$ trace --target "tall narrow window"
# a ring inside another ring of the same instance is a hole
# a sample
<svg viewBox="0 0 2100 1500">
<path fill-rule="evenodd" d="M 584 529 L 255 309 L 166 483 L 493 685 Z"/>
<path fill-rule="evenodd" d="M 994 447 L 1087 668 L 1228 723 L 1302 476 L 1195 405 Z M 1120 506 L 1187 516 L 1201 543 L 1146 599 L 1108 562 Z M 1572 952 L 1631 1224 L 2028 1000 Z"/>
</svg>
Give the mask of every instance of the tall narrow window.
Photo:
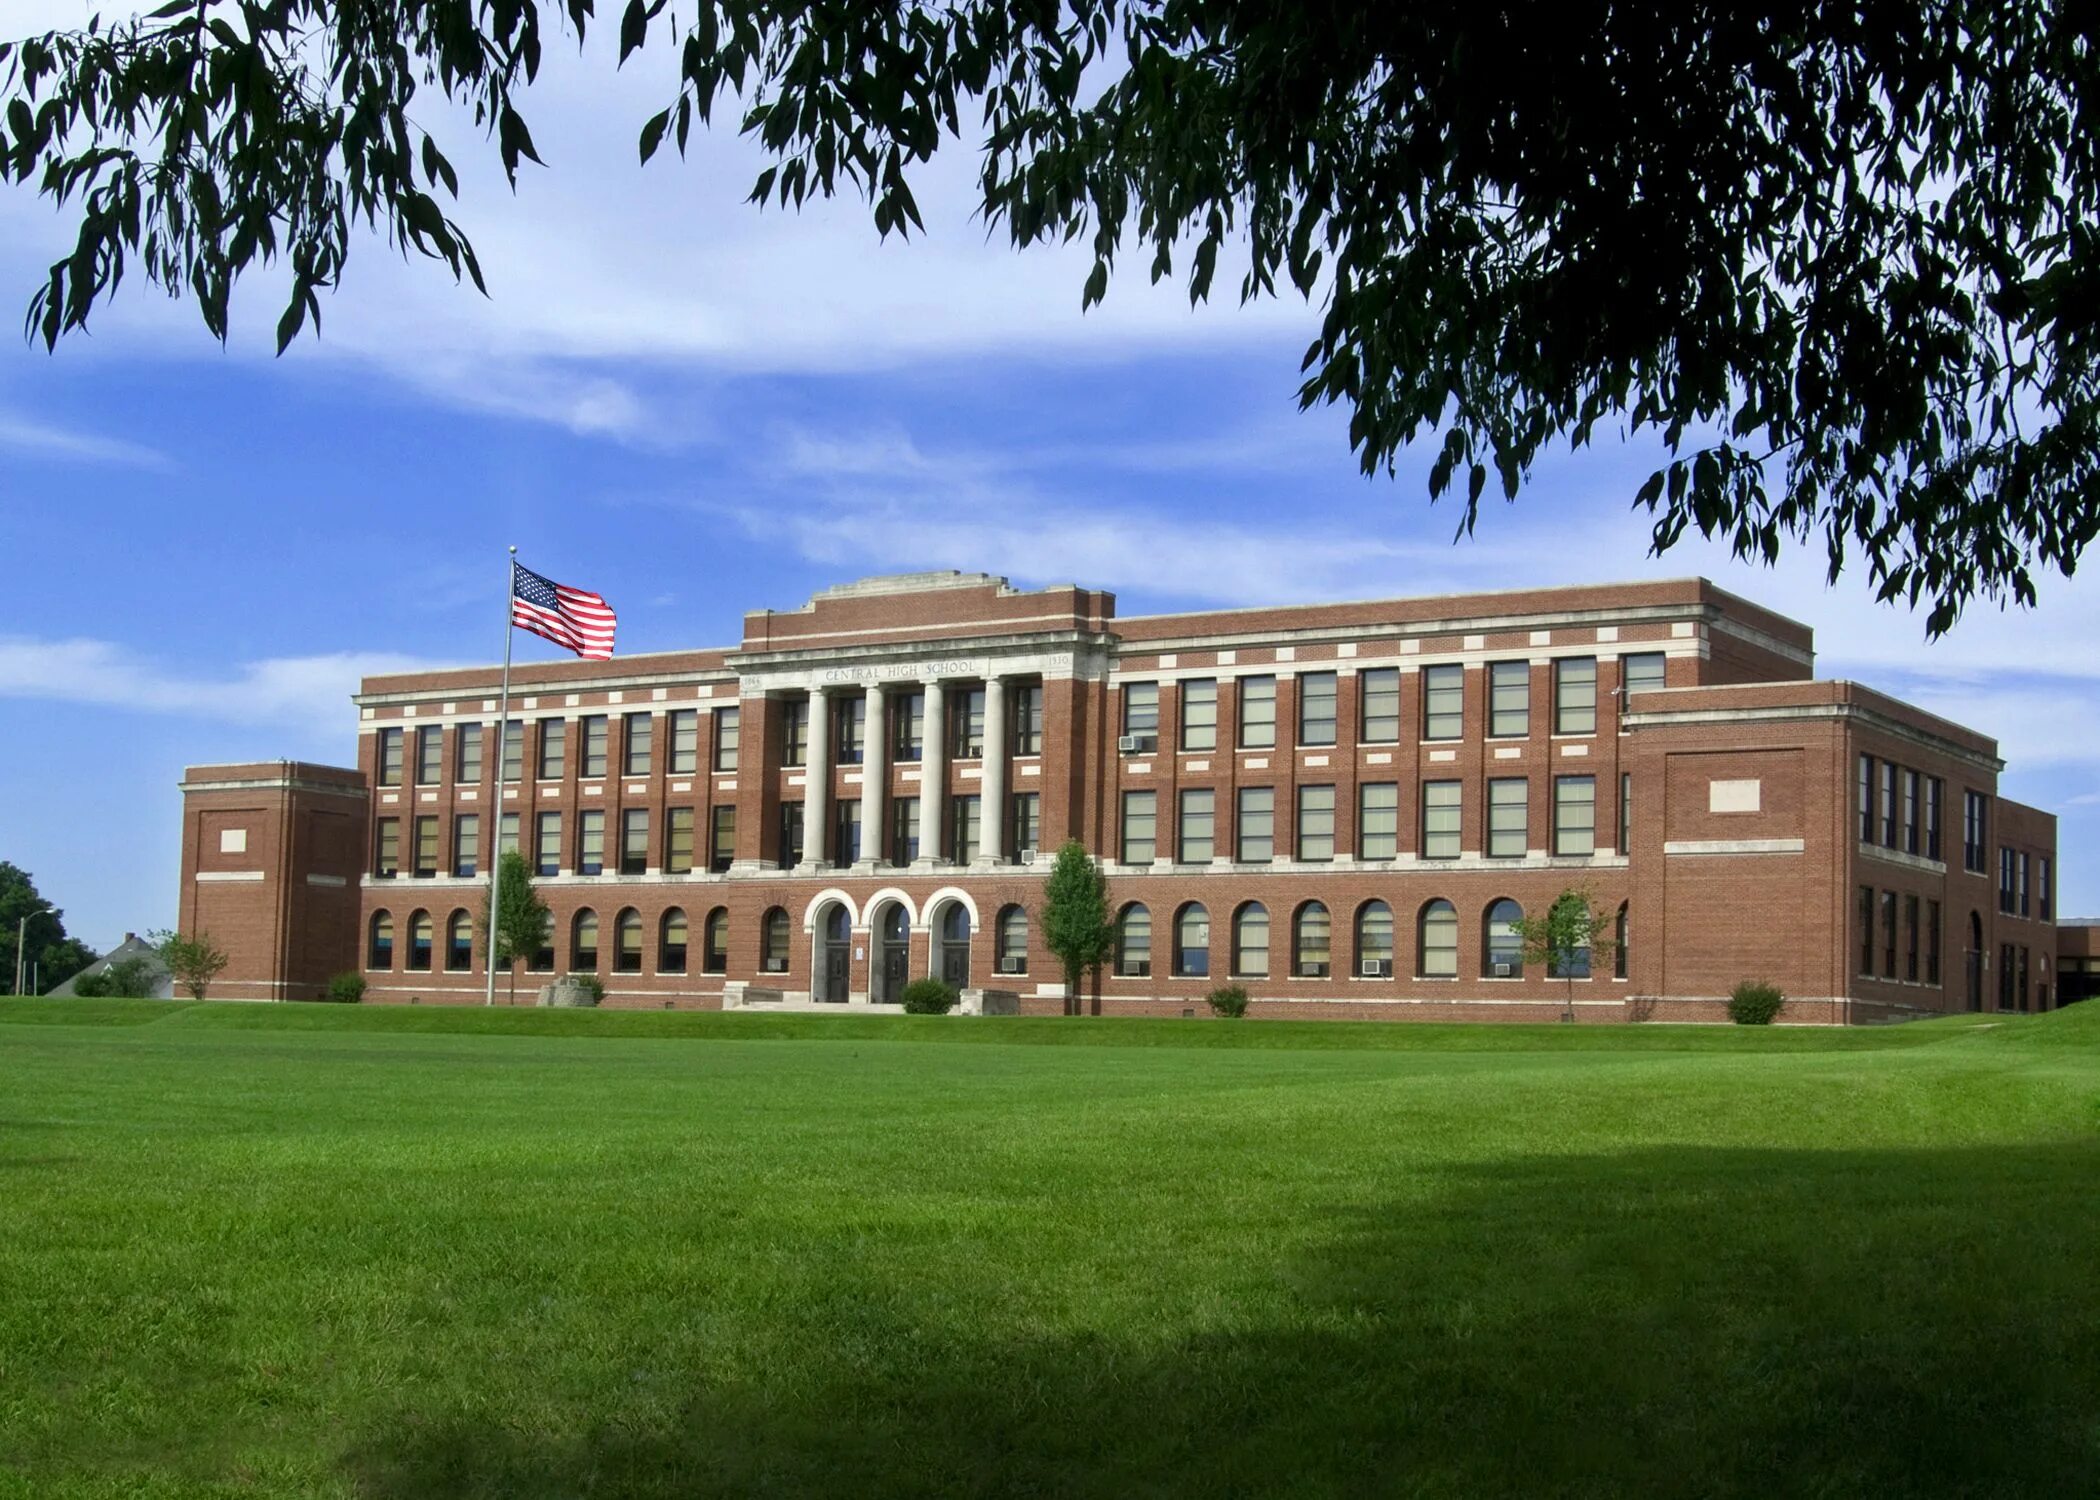
<svg viewBox="0 0 2100 1500">
<path fill-rule="evenodd" d="M 502 813 L 499 818 L 498 833 L 498 841 L 496 853 L 499 858 L 503 853 L 520 852 L 520 814 L 514 811 Z"/>
<path fill-rule="evenodd" d="M 1863 844 L 1875 843 L 1874 789 L 1876 784 L 1874 756 L 1863 753 L 1859 755 L 1855 790 L 1858 818 L 1858 840 Z"/>
<path fill-rule="evenodd" d="M 1328 908 L 1320 902 L 1312 901 L 1301 906 L 1295 915 L 1293 925 L 1293 975 L 1300 977 L 1326 977 L 1330 974 L 1331 952 L 1331 918 Z"/>
<path fill-rule="evenodd" d="M 917 797 L 900 797 L 893 800 L 891 810 L 891 861 L 898 865 L 908 865 L 920 858 L 920 817 L 921 799 Z"/>
<path fill-rule="evenodd" d="M 1232 972 L 1235 976 L 1260 978 L 1268 976 L 1270 940 L 1268 911 L 1260 902 L 1247 902 L 1240 907 L 1234 918 L 1232 960 Z"/>
<path fill-rule="evenodd" d="M 1355 939 L 1358 965 L 1357 972 L 1360 977 L 1390 977 L 1393 973 L 1394 924 L 1391 909 L 1385 901 L 1373 900 L 1362 904 L 1357 914 Z"/>
<path fill-rule="evenodd" d="M 1458 922 L 1455 907 L 1448 901 L 1440 899 L 1426 903 L 1418 916 L 1418 975 L 1424 978 L 1456 978 L 1458 973 Z"/>
<path fill-rule="evenodd" d="M 391 970 L 393 963 L 394 933 L 393 921 L 389 912 L 382 910 L 374 913 L 371 920 L 367 959 L 367 967 L 376 970 Z"/>
<path fill-rule="evenodd" d="M 1180 793 L 1178 840 L 1178 860 L 1183 863 L 1210 863 L 1214 855 L 1215 793 L 1212 789 L 1187 789 Z"/>
<path fill-rule="evenodd" d="M 1924 983 L 1938 987 L 1941 983 L 1941 951 L 1943 940 L 1941 903 L 1937 900 L 1928 900 Z"/>
<path fill-rule="evenodd" d="M 381 818 L 376 821 L 374 871 L 376 878 L 389 879 L 398 876 L 400 865 L 400 823 L 398 818 Z"/>
<path fill-rule="evenodd" d="M 1505 661 L 1491 664 L 1489 668 L 1490 706 L 1490 735 L 1494 737 L 1520 737 L 1528 735 L 1531 676 L 1529 661 Z"/>
<path fill-rule="evenodd" d="M 982 845 L 982 803 L 980 794 L 954 796 L 951 803 L 950 857 L 956 864 L 970 864 L 980 856 Z"/>
<path fill-rule="evenodd" d="M 505 783 L 517 783 L 522 777 L 524 735 L 525 727 L 523 720 L 505 720 L 500 749 L 499 779 Z"/>
<path fill-rule="evenodd" d="M 1028 972 L 1028 916 L 1025 908 L 1017 904 L 1011 904 L 1000 910 L 995 927 L 995 958 L 999 972 L 1003 974 L 1024 975 Z"/>
<path fill-rule="evenodd" d="M 657 969 L 661 973 L 684 974 L 687 968 L 688 930 L 687 920 L 683 909 L 674 907 L 666 910 L 660 920 Z"/>
<path fill-rule="evenodd" d="M 599 929 L 598 918 L 593 910 L 586 908 L 577 912 L 572 921 L 571 948 L 569 968 L 573 972 L 596 973 L 599 961 Z"/>
<path fill-rule="evenodd" d="M 1150 864 L 1156 859 L 1156 812 L 1157 794 L 1152 791 L 1127 791 L 1122 794 L 1121 861 L 1126 864 Z"/>
<path fill-rule="evenodd" d="M 833 860 L 841 866 L 849 866 L 859 862 L 862 856 L 862 806 L 859 800 L 850 798 L 841 801 L 836 805 Z"/>
<path fill-rule="evenodd" d="M 1133 977 L 1148 977 L 1151 972 L 1151 927 L 1149 909 L 1141 903 L 1133 903 L 1124 907 L 1117 921 L 1116 969 L 1118 976 Z"/>
<path fill-rule="evenodd" d="M 649 712 L 637 712 L 623 715 L 623 774 L 630 776 L 645 776 L 651 773 L 653 758 L 654 718 Z"/>
<path fill-rule="evenodd" d="M 538 720 L 539 740 L 538 778 L 544 780 L 559 780 L 565 776 L 566 751 L 566 722 L 558 717 Z"/>
<path fill-rule="evenodd" d="M 579 843 L 577 873 L 584 875 L 600 875 L 604 869 L 605 813 L 600 809 L 580 812 L 578 821 Z"/>
<path fill-rule="evenodd" d="M 1856 917 L 1860 939 L 1859 962 L 1858 973 L 1866 977 L 1872 977 L 1875 971 L 1874 959 L 1875 943 L 1875 892 L 1871 886 L 1861 886 L 1858 891 L 1858 908 Z"/>
<path fill-rule="evenodd" d="M 466 786 L 477 786 L 483 778 L 483 726 L 479 723 L 466 723 L 458 726 L 456 733 L 456 756 L 455 773 L 457 782 Z"/>
<path fill-rule="evenodd" d="M 411 915 L 407 969 L 414 971 L 429 971 L 432 967 L 435 928 L 432 917 L 425 911 L 417 911 Z"/>
<path fill-rule="evenodd" d="M 1559 659 L 1554 666 L 1555 708 L 1555 734 L 1583 735 L 1595 733 L 1597 701 L 1597 663 L 1594 657 Z"/>
<path fill-rule="evenodd" d="M 1905 769 L 1902 778 L 1902 845 L 1904 852 L 1914 855 L 1921 853 L 1922 843 L 1920 773 L 1911 769 Z"/>
<path fill-rule="evenodd" d="M 1422 787 L 1422 816 L 1421 857 L 1428 859 L 1456 859 L 1461 853 L 1462 788 L 1458 781 L 1441 780 L 1424 783 Z"/>
<path fill-rule="evenodd" d="M 437 785 L 442 779 L 442 727 L 435 725 L 419 726 L 416 738 L 416 784 L 421 785 Z"/>
<path fill-rule="evenodd" d="M 403 731 L 398 728 L 384 728 L 378 731 L 376 752 L 377 782 L 381 787 L 396 787 L 401 785 L 403 772 Z"/>
<path fill-rule="evenodd" d="M 1236 826 L 1237 860 L 1247 863 L 1269 863 L 1274 858 L 1274 789 L 1270 787 L 1246 787 L 1239 790 Z"/>
<path fill-rule="evenodd" d="M 414 874 L 425 878 L 437 876 L 439 867 L 439 824 L 436 816 L 419 816 L 414 819 Z"/>
<path fill-rule="evenodd" d="M 1920 977 L 1920 950 L 1921 934 L 1920 929 L 1921 901 L 1917 895 L 1906 893 L 1903 900 L 1904 916 L 1905 954 L 1904 978 L 1910 982 L 1917 982 Z"/>
<path fill-rule="evenodd" d="M 698 772 L 698 710 L 683 709 L 670 711 L 667 716 L 669 747 L 667 770 L 673 775 L 686 775 Z"/>
<path fill-rule="evenodd" d="M 1964 869 L 1972 873 L 1986 874 L 1987 822 L 1987 794 L 1971 790 L 1964 790 Z"/>
<path fill-rule="evenodd" d="M 1881 843 L 1883 847 L 1891 849 L 1898 847 L 1898 810 L 1897 789 L 1899 768 L 1892 762 L 1881 762 L 1880 767 L 1880 807 Z"/>
<path fill-rule="evenodd" d="M 1883 950 L 1882 978 L 1891 979 L 1896 978 L 1898 942 L 1897 936 L 1898 898 L 1895 892 L 1883 892 L 1881 898 L 1881 915 Z"/>
<path fill-rule="evenodd" d="M 726 909 L 718 907 L 710 911 L 705 921 L 703 932 L 703 972 L 710 974 L 726 974 L 728 967 L 728 914 Z"/>
<path fill-rule="evenodd" d="M 1360 741 L 1364 743 L 1394 743 L 1399 739 L 1400 717 L 1400 674 L 1397 668 L 1368 668 L 1359 673 L 1358 680 L 1361 703 Z"/>
<path fill-rule="evenodd" d="M 608 769 L 608 720 L 606 715 L 587 715 L 580 720 L 581 741 L 580 774 L 587 778 L 600 778 L 606 776 Z"/>
<path fill-rule="evenodd" d="M 789 965 L 789 921 L 787 912 L 781 907 L 772 907 L 765 913 L 761 923 L 761 971 L 767 973 L 787 973 Z"/>
<path fill-rule="evenodd" d="M 1273 748 L 1276 743 L 1276 680 L 1273 675 L 1238 678 L 1236 685 L 1238 704 L 1238 744 L 1240 748 Z"/>
<path fill-rule="evenodd" d="M 1458 740 L 1463 737 L 1463 694 L 1464 668 L 1456 663 L 1423 667 L 1421 674 L 1423 697 L 1423 739 L 1438 741 Z"/>
<path fill-rule="evenodd" d="M 1495 778 L 1488 782 L 1488 820 L 1487 855 L 1496 858 L 1521 858 L 1528 853 L 1528 780 L 1523 778 Z"/>
<path fill-rule="evenodd" d="M 643 921 L 638 911 L 628 908 L 621 912 L 616 921 L 616 973 L 638 973 L 642 970 L 643 948 Z"/>
<path fill-rule="evenodd" d="M 1566 856 L 1586 856 L 1594 853 L 1595 811 L 1595 781 L 1593 776 L 1561 776 L 1555 778 L 1554 854 Z"/>
<path fill-rule="evenodd" d="M 918 763 L 923 757 L 925 706 L 925 694 L 921 691 L 897 694 L 892 703 L 892 744 L 893 758 L 900 763 Z"/>
<path fill-rule="evenodd" d="M 1360 859 L 1386 861 L 1397 858 L 1399 852 L 1398 835 L 1398 786 L 1390 781 L 1359 784 L 1358 839 L 1358 855 Z"/>
<path fill-rule="evenodd" d="M 1630 853 L 1631 838 L 1632 805 L 1631 786 L 1632 776 L 1630 772 L 1622 772 L 1620 779 L 1618 815 L 1618 853 L 1623 856 Z"/>
<path fill-rule="evenodd" d="M 648 871 L 649 834 L 649 811 L 645 808 L 628 808 L 622 812 L 621 841 L 619 866 L 622 874 L 642 874 Z"/>
<path fill-rule="evenodd" d="M 1940 777 L 1929 777 L 1925 785 L 1925 857 L 1935 861 L 1942 860 L 1942 835 L 1944 783 Z"/>
<path fill-rule="evenodd" d="M 2023 919 L 2031 916 L 2030 890 L 2031 857 L 2027 852 L 2023 851 L 2018 854 L 2017 871 L 2018 913 Z"/>
<path fill-rule="evenodd" d="M 739 769 L 740 745 L 740 710 L 736 708 L 717 708 L 712 711 L 712 769 L 719 772 L 733 772 Z"/>
<path fill-rule="evenodd" d="M 1337 675 L 1333 672 L 1311 672 L 1298 676 L 1298 744 L 1305 746 L 1330 746 L 1336 744 L 1337 722 Z"/>
<path fill-rule="evenodd" d="M 726 873 L 734 861 L 737 825 L 736 816 L 737 810 L 734 804 L 715 805 L 711 810 L 710 849 L 710 869 L 715 873 Z"/>
<path fill-rule="evenodd" d="M 1484 916 L 1483 977 L 1500 979 L 1523 978 L 1522 936 L 1517 925 L 1523 918 L 1522 907 L 1512 899 L 1504 898 L 1492 902 Z"/>
<path fill-rule="evenodd" d="M 663 868 L 667 873 L 682 874 L 691 872 L 694 867 L 695 809 L 689 806 L 667 808 L 666 843 Z"/>
<path fill-rule="evenodd" d="M 1009 827 L 1011 836 L 1007 846 L 1015 858 L 1037 851 L 1041 844 L 1041 795 L 1036 792 L 1011 793 L 1012 812 Z"/>
<path fill-rule="evenodd" d="M 1299 786 L 1297 812 L 1297 858 L 1302 861 L 1320 862 L 1331 861 L 1334 856 L 1335 788 L 1331 785 Z"/>
<path fill-rule="evenodd" d="M 982 759 L 984 752 L 984 738 L 986 703 L 986 690 L 980 685 L 949 693 L 948 710 L 950 718 L 950 754 L 957 760 Z"/>
<path fill-rule="evenodd" d="M 1216 679 L 1196 679 L 1182 682 L 1180 692 L 1180 748 L 1185 751 L 1208 751 L 1217 748 L 1217 727 L 1218 685 Z"/>
<path fill-rule="evenodd" d="M 557 876 L 561 871 L 562 847 L 562 814 L 558 811 L 546 811 L 536 814 L 535 848 L 534 852 L 536 873 L 542 876 Z"/>
<path fill-rule="evenodd" d="M 473 921 L 468 912 L 461 910 L 453 913 L 448 922 L 445 966 L 448 972 L 465 972 L 472 969 Z"/>
<path fill-rule="evenodd" d="M 2000 846 L 1999 858 L 1998 907 L 2001 914 L 2012 915 L 2016 909 L 2015 852 L 2008 847 Z"/>
<path fill-rule="evenodd" d="M 836 698 L 831 705 L 835 726 L 837 764 L 856 765 L 864 763 L 867 701 L 864 695 Z"/>
<path fill-rule="evenodd" d="M 1011 737 L 1012 754 L 1016 756 L 1040 756 L 1043 750 L 1044 690 L 1039 683 L 1015 685 L 1010 691 Z"/>
<path fill-rule="evenodd" d="M 1201 903 L 1187 903 L 1176 915 L 1173 972 L 1179 977 L 1208 977 L 1210 930 L 1207 909 Z"/>
<path fill-rule="evenodd" d="M 778 841 L 779 863 L 781 868 L 792 868 L 800 865 L 804 858 L 804 804 L 801 800 L 784 801 L 778 807 Z"/>
<path fill-rule="evenodd" d="M 1660 689 L 1666 685 L 1666 657 L 1663 652 L 1627 654 L 1620 661 L 1621 687 L 1624 694 Z"/>
<path fill-rule="evenodd" d="M 2050 856 L 2039 856 L 2037 862 L 2037 877 L 2038 919 L 2045 922 L 2053 921 L 2053 862 Z"/>
<path fill-rule="evenodd" d="M 1630 903 L 1622 903 L 1618 909 L 1615 921 L 1613 950 L 1614 978 L 1621 980 L 1629 978 L 1630 925 Z"/>
<path fill-rule="evenodd" d="M 474 877 L 480 868 L 480 819 L 478 814 L 464 814 L 455 816 L 453 873 L 455 877 Z"/>
<path fill-rule="evenodd" d="M 786 767 L 800 767 L 806 765 L 810 708 L 807 698 L 781 699 L 779 706 L 782 743 L 781 764 Z"/>
</svg>

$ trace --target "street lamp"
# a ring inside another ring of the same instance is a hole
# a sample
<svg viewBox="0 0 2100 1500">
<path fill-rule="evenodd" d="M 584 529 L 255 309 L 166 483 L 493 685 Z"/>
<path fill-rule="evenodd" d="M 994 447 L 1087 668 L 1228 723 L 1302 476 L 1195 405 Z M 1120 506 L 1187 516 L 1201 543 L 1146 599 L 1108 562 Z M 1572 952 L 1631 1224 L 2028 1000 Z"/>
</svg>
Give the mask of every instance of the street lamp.
<svg viewBox="0 0 2100 1500">
<path fill-rule="evenodd" d="M 17 962 L 14 983 L 14 993 L 20 995 L 23 991 L 26 951 L 26 924 L 30 916 L 43 914 L 54 909 L 48 904 L 42 904 L 23 914 L 18 923 Z"/>
</svg>

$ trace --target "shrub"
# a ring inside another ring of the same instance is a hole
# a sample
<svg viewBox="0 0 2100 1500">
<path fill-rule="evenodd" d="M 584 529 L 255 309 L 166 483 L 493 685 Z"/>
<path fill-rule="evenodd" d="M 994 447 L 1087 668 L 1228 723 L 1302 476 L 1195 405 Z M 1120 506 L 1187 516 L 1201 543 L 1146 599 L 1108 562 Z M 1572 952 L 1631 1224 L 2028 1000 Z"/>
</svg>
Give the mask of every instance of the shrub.
<svg viewBox="0 0 2100 1500">
<path fill-rule="evenodd" d="M 1762 981 L 1746 981 L 1737 985 L 1728 1002 L 1728 1013 L 1737 1025 L 1770 1025 L 1784 1006 L 1785 998 L 1778 986 Z"/>
<path fill-rule="evenodd" d="M 153 966 L 147 959 L 138 955 L 113 961 L 101 976 L 104 986 L 102 993 L 113 997 L 136 998 L 150 998 L 158 978 Z"/>
<path fill-rule="evenodd" d="M 327 983 L 321 998 L 326 1002 L 344 1004 L 360 1004 L 367 985 L 362 975 L 355 972 L 343 972 L 332 976 Z"/>
<path fill-rule="evenodd" d="M 1240 1018 L 1244 1016 L 1249 1002 L 1249 995 L 1244 987 L 1237 985 L 1225 985 L 1212 990 L 1206 997 L 1208 1005 L 1215 1015 L 1225 1018 Z"/>
<path fill-rule="evenodd" d="M 947 1014 L 957 1003 L 960 995 L 955 988 L 937 977 L 927 976 L 909 982 L 904 986 L 900 998 L 903 1009 L 910 1014 Z"/>
<path fill-rule="evenodd" d="M 111 982 L 105 971 L 100 973 L 83 973 L 74 980 L 74 993 L 77 998 L 105 998 L 112 994 Z"/>
<path fill-rule="evenodd" d="M 594 1005 L 602 1005 L 607 993 L 605 986 L 595 973 L 570 973 L 563 976 L 566 982 L 580 986 L 591 993 Z"/>
</svg>

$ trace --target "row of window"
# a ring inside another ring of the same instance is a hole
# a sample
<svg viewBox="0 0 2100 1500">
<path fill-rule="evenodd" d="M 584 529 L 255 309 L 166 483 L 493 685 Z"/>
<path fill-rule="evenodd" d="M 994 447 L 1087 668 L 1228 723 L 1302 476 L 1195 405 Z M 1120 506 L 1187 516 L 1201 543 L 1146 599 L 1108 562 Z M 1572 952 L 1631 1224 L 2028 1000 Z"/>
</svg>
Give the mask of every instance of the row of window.
<svg viewBox="0 0 2100 1500">
<path fill-rule="evenodd" d="M 2047 1011 L 2050 1005 L 2050 986 L 2045 982 L 2033 987 L 2030 973 L 2031 953 L 2029 947 L 2007 943 L 2001 945 L 1999 972 L 1999 1008 L 2004 1011 L 2028 1011 L 2031 1007 Z"/>
<path fill-rule="evenodd" d="M 1869 978 L 1898 979 L 1935 986 L 1941 985 L 1942 913 L 1940 901 L 1862 886 L 1858 890 L 1859 974 Z M 1921 953 L 1921 909 L 1923 921 Z"/>
<path fill-rule="evenodd" d="M 1337 970 L 1332 915 L 1327 905 L 1317 900 L 1301 903 L 1290 916 L 1288 976 L 1319 979 L 1339 973 L 1386 979 L 1396 974 L 1394 915 L 1388 902 L 1372 899 L 1357 907 L 1352 926 L 1353 943 Z M 1426 902 L 1416 914 L 1412 972 L 1421 979 L 1456 979 L 1461 971 L 1458 909 L 1440 897 Z M 1482 978 L 1521 978 L 1524 970 L 1523 940 L 1516 927 L 1524 913 L 1516 901 L 1501 897 L 1484 908 L 1478 972 Z M 1232 978 L 1267 978 L 1272 972 L 1271 916 L 1264 903 L 1248 900 L 1232 913 L 1228 959 Z M 1201 978 L 1211 975 L 1211 921 L 1205 905 L 1189 901 L 1173 913 L 1168 953 L 1169 971 L 1174 977 Z M 1124 905 L 1116 920 L 1115 973 L 1125 977 L 1149 977 L 1154 969 L 1153 915 L 1143 902 Z M 1552 977 L 1589 977 L 1589 949 L 1569 951 L 1548 965 Z M 1628 910 L 1623 904 L 1616 916 L 1615 976 L 1627 977 Z"/>
<path fill-rule="evenodd" d="M 1936 860 L 1940 860 L 1944 782 L 1863 752 L 1859 757 L 1856 790 L 1859 842 Z M 1972 804 L 1980 794 L 1969 792 Z"/>
<path fill-rule="evenodd" d="M 982 684 L 945 687 L 943 740 L 948 756 L 958 760 L 982 759 L 986 742 L 987 692 Z M 1006 695 L 1006 742 L 1009 755 L 1028 757 L 1042 754 L 1044 723 L 1044 694 L 1040 683 L 1009 683 Z M 924 691 L 884 692 L 890 760 L 912 764 L 924 759 L 926 704 Z M 867 696 L 838 694 L 828 698 L 830 750 L 834 764 L 861 764 L 866 756 Z M 781 765 L 789 767 L 807 765 L 811 718 L 810 699 L 790 696 L 779 701 L 782 736 Z"/>
<path fill-rule="evenodd" d="M 1594 775 L 1553 777 L 1550 852 L 1562 856 L 1588 856 L 1596 851 L 1596 795 Z M 1529 778 L 1489 778 L 1484 852 L 1492 858 L 1521 858 L 1532 848 Z M 1417 852 L 1424 859 L 1455 859 L 1461 856 L 1464 784 L 1454 779 L 1422 782 Z M 1355 856 L 1365 860 L 1392 860 L 1402 854 L 1398 782 L 1359 783 Z M 1236 793 L 1236 817 L 1229 846 L 1240 863 L 1265 863 L 1275 859 L 1275 788 L 1242 786 Z M 1217 793 L 1205 787 L 1178 792 L 1173 856 L 1181 863 L 1210 863 L 1219 849 Z M 1326 784 L 1297 787 L 1294 858 L 1318 863 L 1336 858 L 1336 786 Z M 1158 792 L 1146 790 L 1122 793 L 1120 859 L 1125 864 L 1152 864 L 1160 855 Z M 1630 842 L 1630 774 L 1621 776 L 1619 849 Z"/>
<path fill-rule="evenodd" d="M 1998 889 L 1998 909 L 2003 914 L 2025 918 L 2037 916 L 2042 921 L 2053 921 L 2053 878 L 2051 858 L 2001 846 L 1999 853 Z"/>
<path fill-rule="evenodd" d="M 388 880 L 405 873 L 426 879 L 447 871 L 457 877 L 474 877 L 485 870 L 481 814 L 455 814 L 448 860 L 440 844 L 440 818 L 430 814 L 410 819 L 410 844 L 405 852 L 402 845 L 402 820 L 393 816 L 375 820 L 374 877 Z M 642 874 L 651 867 L 651 815 L 649 809 L 633 808 L 621 812 L 616 860 L 607 863 L 605 811 L 585 810 L 576 815 L 576 845 L 571 868 L 578 874 Z M 689 873 L 696 868 L 696 808 L 666 808 L 660 869 L 670 873 Z M 557 875 L 564 870 L 564 815 L 556 810 L 534 814 L 534 843 L 526 858 L 539 875 Z M 727 870 L 735 855 L 736 807 L 725 803 L 712 809 L 706 867 L 719 873 Z M 498 841 L 500 851 L 519 849 L 520 814 L 502 813 Z"/>
<path fill-rule="evenodd" d="M 1597 728 L 1598 692 L 1597 658 L 1559 658 L 1552 663 L 1554 734 L 1594 735 Z M 1440 663 L 1420 668 L 1420 738 L 1431 742 L 1464 738 L 1464 666 Z M 1368 668 L 1358 672 L 1357 744 L 1398 743 L 1402 735 L 1401 674 L 1399 668 Z M 1489 737 L 1522 737 L 1530 735 L 1532 662 L 1519 660 L 1487 664 Z M 1326 671 L 1297 674 L 1297 746 L 1335 746 L 1338 741 L 1339 674 Z M 1237 699 L 1236 748 L 1273 749 L 1277 743 L 1277 679 L 1272 675 L 1233 678 Z M 1180 681 L 1177 747 L 1183 751 L 1205 751 L 1219 748 L 1219 679 L 1205 678 Z M 1124 683 L 1122 733 L 1138 741 L 1137 748 L 1156 748 L 1160 729 L 1160 686 L 1154 682 Z M 1663 653 L 1637 653 L 1620 658 L 1621 691 L 1631 692 L 1664 686 L 1666 660 Z"/>
</svg>

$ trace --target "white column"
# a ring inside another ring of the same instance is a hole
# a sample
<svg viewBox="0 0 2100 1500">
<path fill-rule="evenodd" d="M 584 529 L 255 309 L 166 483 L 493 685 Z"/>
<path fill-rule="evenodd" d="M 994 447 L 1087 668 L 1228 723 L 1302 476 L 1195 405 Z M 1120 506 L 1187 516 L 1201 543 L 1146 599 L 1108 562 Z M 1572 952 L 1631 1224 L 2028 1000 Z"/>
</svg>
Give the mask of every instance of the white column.
<svg viewBox="0 0 2100 1500">
<path fill-rule="evenodd" d="M 886 860 L 885 834 L 888 793 L 888 752 L 886 722 L 886 695 L 879 684 L 871 684 L 867 691 L 866 700 L 862 793 L 862 855 L 865 862 L 881 863 Z"/>
<path fill-rule="evenodd" d="M 936 681 L 924 683 L 924 730 L 922 742 L 920 819 L 922 859 L 936 861 L 944 857 L 942 835 L 946 794 L 945 694 L 942 684 Z"/>
<path fill-rule="evenodd" d="M 825 855 L 828 845 L 830 774 L 830 736 L 827 695 L 820 689 L 812 689 L 808 700 L 806 780 L 804 808 L 805 840 L 803 868 L 819 867 L 826 863 Z"/>
<path fill-rule="evenodd" d="M 1004 818 L 1007 776 L 1007 734 L 1006 685 L 1002 677 L 987 678 L 985 685 L 985 731 L 981 786 L 982 826 L 981 855 L 987 862 L 1000 863 L 1004 857 Z"/>
</svg>

